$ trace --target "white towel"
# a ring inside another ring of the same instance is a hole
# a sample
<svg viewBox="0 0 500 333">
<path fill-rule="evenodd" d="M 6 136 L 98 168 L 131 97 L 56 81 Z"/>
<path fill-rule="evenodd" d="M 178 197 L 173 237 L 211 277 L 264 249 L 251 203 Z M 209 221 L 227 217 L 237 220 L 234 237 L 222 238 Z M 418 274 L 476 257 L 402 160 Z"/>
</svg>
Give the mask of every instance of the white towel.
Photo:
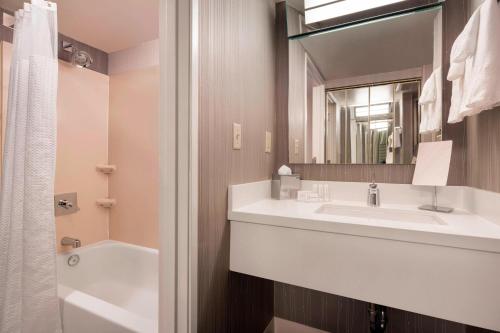
<svg viewBox="0 0 500 333">
<path fill-rule="evenodd" d="M 470 82 L 472 68 L 477 42 L 477 38 L 479 30 L 480 12 L 478 8 L 473 14 L 462 32 L 457 38 L 454 43 L 450 55 L 450 68 L 447 79 L 453 82 L 452 87 L 452 95 L 448 121 L 450 123 L 454 123 L 461 122 L 466 115 L 475 111 L 466 106 L 464 95 Z"/>
<path fill-rule="evenodd" d="M 422 89 L 421 95 L 419 99 L 419 103 L 421 106 L 421 121 L 419 131 L 420 134 L 431 133 L 441 130 L 442 112 L 442 75 L 441 66 L 433 72 L 425 83 Z"/>
<path fill-rule="evenodd" d="M 478 34 L 477 45 L 474 56 L 474 63 L 472 69 L 470 86 L 466 88 L 466 106 L 474 110 L 473 114 L 492 108 L 500 103 L 500 6 L 496 0 L 486 0 L 480 7 L 479 33 Z"/>
</svg>

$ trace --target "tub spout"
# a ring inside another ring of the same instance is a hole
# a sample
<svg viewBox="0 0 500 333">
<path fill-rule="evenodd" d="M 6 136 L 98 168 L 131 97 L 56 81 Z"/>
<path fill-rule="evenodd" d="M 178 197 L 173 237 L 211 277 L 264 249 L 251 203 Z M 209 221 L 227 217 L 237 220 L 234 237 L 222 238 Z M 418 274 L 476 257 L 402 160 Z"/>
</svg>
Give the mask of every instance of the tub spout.
<svg viewBox="0 0 500 333">
<path fill-rule="evenodd" d="M 68 237 L 64 237 L 63 239 L 62 237 L 61 244 L 63 246 L 72 246 L 73 248 L 77 248 L 81 247 L 81 241 L 78 239 Z"/>
</svg>

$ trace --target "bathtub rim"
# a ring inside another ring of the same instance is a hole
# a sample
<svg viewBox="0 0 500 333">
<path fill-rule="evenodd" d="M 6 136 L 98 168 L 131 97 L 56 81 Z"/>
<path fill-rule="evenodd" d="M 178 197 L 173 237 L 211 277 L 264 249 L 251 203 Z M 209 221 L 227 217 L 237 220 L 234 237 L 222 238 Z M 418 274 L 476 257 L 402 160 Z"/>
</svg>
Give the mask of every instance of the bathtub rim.
<svg viewBox="0 0 500 333">
<path fill-rule="evenodd" d="M 57 254 L 57 257 L 66 256 L 76 254 L 81 254 L 89 251 L 96 248 L 103 247 L 117 247 L 122 246 L 127 248 L 139 250 L 145 252 L 152 254 L 159 255 L 159 250 L 157 249 L 151 248 L 129 243 L 113 240 L 103 240 L 98 242 L 90 244 L 77 248 L 70 248 L 69 250 L 63 251 Z"/>
<path fill-rule="evenodd" d="M 158 332 L 159 312 L 156 320 L 148 318 L 127 310 L 104 300 L 68 286 L 58 281 L 58 296 L 61 306 L 61 314 L 64 325 L 64 313 L 66 304 L 76 307 L 87 313 L 97 316 L 122 328 L 135 332 L 142 332 L 146 333 L 153 332 Z M 64 263 L 68 257 L 75 254 L 82 255 L 89 251 L 105 247 L 124 247 L 155 255 L 158 257 L 159 251 L 155 249 L 113 240 L 104 240 L 99 242 L 83 246 L 82 247 L 63 252 L 57 254 L 57 259 L 62 260 Z"/>
</svg>

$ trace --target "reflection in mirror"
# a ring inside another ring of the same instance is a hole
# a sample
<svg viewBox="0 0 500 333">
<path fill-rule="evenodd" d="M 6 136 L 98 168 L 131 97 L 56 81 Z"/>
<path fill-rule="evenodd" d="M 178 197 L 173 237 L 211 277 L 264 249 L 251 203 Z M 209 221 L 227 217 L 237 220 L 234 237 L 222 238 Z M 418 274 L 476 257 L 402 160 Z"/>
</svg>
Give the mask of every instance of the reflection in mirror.
<svg viewBox="0 0 500 333">
<path fill-rule="evenodd" d="M 363 87 L 326 90 L 326 123 L 325 160 L 317 163 L 338 164 L 411 164 L 416 151 L 417 145 L 417 137 L 411 134 L 417 132 L 418 114 L 418 99 L 421 82 L 417 79 Z M 407 129 L 404 133 L 403 128 Z"/>
<path fill-rule="evenodd" d="M 419 142 L 441 140 L 440 127 L 420 134 L 421 110 L 419 99 L 424 84 L 441 66 L 441 7 L 435 8 L 373 21 L 336 30 L 289 39 L 289 163 L 346 164 L 414 164 Z M 298 19 L 296 30 L 302 31 L 301 23 Z"/>
</svg>

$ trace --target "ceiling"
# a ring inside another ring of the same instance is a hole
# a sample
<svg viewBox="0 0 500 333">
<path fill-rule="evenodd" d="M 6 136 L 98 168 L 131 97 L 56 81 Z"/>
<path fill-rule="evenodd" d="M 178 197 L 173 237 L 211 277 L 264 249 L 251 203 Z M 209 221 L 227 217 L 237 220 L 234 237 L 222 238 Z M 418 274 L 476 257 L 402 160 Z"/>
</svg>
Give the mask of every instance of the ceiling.
<svg viewBox="0 0 500 333">
<path fill-rule="evenodd" d="M 159 32 L 159 0 L 54 0 L 58 5 L 58 16 L 59 32 L 70 37 L 109 53 L 129 48 L 144 42 L 157 39 Z M 0 0 L 0 6 L 12 11 L 22 6 L 23 0 Z"/>
<path fill-rule="evenodd" d="M 433 10 L 403 16 L 326 33 L 304 38 L 299 40 L 307 51 L 326 80 L 394 71 L 417 67 L 433 63 L 434 21 L 437 11 Z"/>
</svg>

